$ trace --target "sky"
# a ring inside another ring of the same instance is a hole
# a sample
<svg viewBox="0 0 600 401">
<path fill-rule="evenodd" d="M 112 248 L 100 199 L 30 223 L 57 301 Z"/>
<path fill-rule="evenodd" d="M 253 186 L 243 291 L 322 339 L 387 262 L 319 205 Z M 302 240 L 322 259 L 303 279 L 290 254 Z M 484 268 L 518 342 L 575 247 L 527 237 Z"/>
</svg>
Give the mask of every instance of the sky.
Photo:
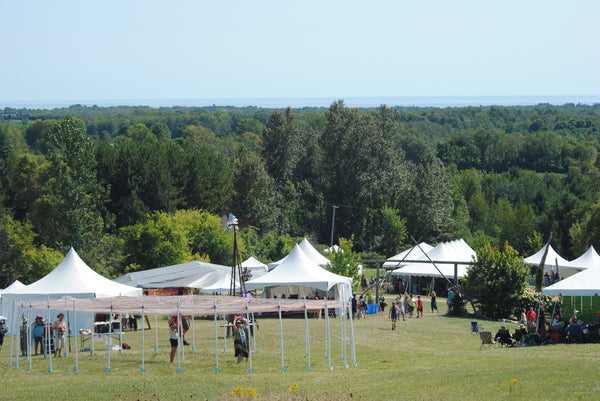
<svg viewBox="0 0 600 401">
<path fill-rule="evenodd" d="M 95 1 L 0 0 L 0 108 L 20 102 L 90 102 L 106 100 L 155 99 L 315 98 L 457 96 L 595 95 L 600 95 L 600 0 L 496 0 L 296 1 L 111 0 Z"/>
</svg>

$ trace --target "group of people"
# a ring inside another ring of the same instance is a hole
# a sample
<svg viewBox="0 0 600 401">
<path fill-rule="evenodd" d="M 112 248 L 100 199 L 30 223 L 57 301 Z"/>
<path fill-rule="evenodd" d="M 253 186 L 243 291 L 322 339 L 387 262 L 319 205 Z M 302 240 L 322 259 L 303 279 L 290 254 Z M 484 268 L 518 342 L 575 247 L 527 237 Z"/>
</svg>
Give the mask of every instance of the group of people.
<svg viewBox="0 0 600 401">
<path fill-rule="evenodd" d="M 596 342 L 600 342 L 600 311 L 596 321 L 585 324 L 577 318 L 578 311 L 574 310 L 573 314 L 570 319 L 564 321 L 559 315 L 555 315 L 551 321 L 546 320 L 544 309 L 540 307 L 539 314 L 531 307 L 528 309 L 522 309 L 519 319 L 519 327 L 516 328 L 512 335 L 504 325 L 499 329 L 494 338 L 497 343 L 506 346 L 517 346 L 540 345 L 563 343 Z"/>
<path fill-rule="evenodd" d="M 52 323 L 51 327 L 47 327 L 45 322 L 41 315 L 37 315 L 34 322 L 31 326 L 31 338 L 33 339 L 35 355 L 38 355 L 40 348 L 44 356 L 47 351 L 51 351 L 51 349 L 46 350 L 42 344 L 44 336 L 48 335 L 52 337 L 54 346 L 54 357 L 61 357 L 63 349 L 65 348 L 65 337 L 67 332 L 67 328 L 63 313 L 62 312 L 57 315 L 57 320 Z M 23 318 L 21 326 L 19 329 L 21 353 L 25 357 L 29 351 L 28 334 L 29 327 L 27 318 Z M 0 351 L 1 351 L 5 335 L 7 331 L 4 320 L 0 320 Z M 50 329 L 50 333 L 46 332 Z"/>
<path fill-rule="evenodd" d="M 401 316 L 405 322 L 407 314 L 409 318 L 423 318 L 424 305 L 420 295 L 415 298 L 413 294 L 404 293 L 403 295 L 399 295 L 389 308 L 388 316 L 392 322 L 392 330 L 396 330 L 398 318 Z M 352 319 L 366 318 L 367 304 L 365 298 L 361 294 L 358 299 L 354 293 L 351 302 Z M 432 313 L 439 312 L 437 305 L 437 296 L 435 292 L 431 292 L 431 307 Z M 381 296 L 379 300 L 379 307 L 383 313 L 388 304 L 384 296 Z"/>
</svg>

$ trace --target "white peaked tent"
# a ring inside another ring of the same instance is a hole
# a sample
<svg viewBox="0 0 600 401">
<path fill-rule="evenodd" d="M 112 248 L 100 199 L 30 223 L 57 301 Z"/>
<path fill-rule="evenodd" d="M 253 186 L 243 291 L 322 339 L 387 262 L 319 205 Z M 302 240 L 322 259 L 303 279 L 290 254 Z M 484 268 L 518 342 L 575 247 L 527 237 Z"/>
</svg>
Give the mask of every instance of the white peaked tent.
<svg viewBox="0 0 600 401">
<path fill-rule="evenodd" d="M 304 238 L 302 242 L 298 245 L 306 255 L 314 261 L 320 266 L 330 265 L 330 260 L 317 251 L 308 240 L 307 238 Z"/>
<path fill-rule="evenodd" d="M 596 251 L 593 246 L 590 246 L 586 252 L 582 255 L 576 259 L 569 262 L 569 266 L 576 271 L 573 272 L 573 275 L 579 271 L 587 269 L 600 269 L 600 256 Z"/>
<path fill-rule="evenodd" d="M 318 265 L 322 266 L 330 263 L 329 259 L 328 259 L 317 251 L 310 243 L 305 237 L 299 245 L 303 252 Z M 279 260 L 268 264 L 268 269 L 271 270 L 275 269 L 279 265 L 284 262 L 289 255 Z"/>
<path fill-rule="evenodd" d="M 13 316 L 13 304 L 26 304 L 30 301 L 57 300 L 62 299 L 81 299 L 102 298 L 118 296 L 126 296 L 133 297 L 142 296 L 142 290 L 110 280 L 95 272 L 84 263 L 72 247 L 61 263 L 50 273 L 38 281 L 19 289 L 3 294 L 2 301 L 2 314 L 9 317 Z M 92 323 L 92 316 L 88 313 L 83 314 L 77 313 L 77 325 L 81 328 L 90 328 Z M 32 309 L 32 315 L 40 314 L 47 319 L 48 311 Z M 55 320 L 57 311 L 52 311 L 56 312 L 50 315 L 50 320 Z"/>
<path fill-rule="evenodd" d="M 414 260 L 422 260 L 422 263 L 411 263 L 392 271 L 391 275 L 404 276 L 445 277 L 449 279 L 454 278 L 455 264 L 457 268 L 457 278 L 461 278 L 465 276 L 470 263 L 476 260 L 476 254 L 462 239 L 457 241 L 445 242 L 440 243 L 429 251 L 426 256 L 424 255 Z M 430 261 L 435 262 L 435 266 Z"/>
<path fill-rule="evenodd" d="M 400 253 L 389 258 L 384 262 L 383 267 L 386 268 L 397 268 L 407 264 L 401 261 L 408 260 L 416 260 L 425 257 L 425 253 L 429 252 L 434 247 L 422 241 L 419 245 L 408 249 Z"/>
<path fill-rule="evenodd" d="M 22 288 L 26 286 L 21 282 L 19 280 L 15 280 L 13 283 L 4 289 L 2 290 L 0 290 L 0 298 L 3 293 L 8 293 L 18 289 L 21 288 Z"/>
<path fill-rule="evenodd" d="M 199 279 L 188 284 L 188 287 L 200 289 L 201 292 L 225 292 L 230 290 L 231 282 L 231 275 L 229 272 L 225 272 L 221 270 L 216 270 L 209 273 L 200 278 Z M 238 281 L 236 281 L 235 286 L 235 290 L 238 291 L 240 290 L 240 286 Z"/>
<path fill-rule="evenodd" d="M 250 257 L 241 263 L 242 267 L 248 270 L 252 276 L 250 278 L 256 278 L 261 276 L 265 274 L 269 270 L 268 265 L 261 262 L 253 257 Z"/>
<path fill-rule="evenodd" d="M 337 299 L 348 300 L 351 296 L 352 278 L 341 276 L 326 270 L 321 267 L 304 253 L 298 244 L 279 266 L 275 269 L 258 278 L 250 280 L 245 284 L 247 290 L 264 289 L 263 296 L 269 297 L 285 295 L 288 298 L 297 296 L 298 298 L 309 297 L 313 298 L 317 290 L 326 293 L 331 291 L 335 287 L 335 293 L 327 296 L 333 296 Z"/>
<path fill-rule="evenodd" d="M 562 295 L 563 296 L 589 296 L 600 295 L 600 269 L 589 268 L 571 276 L 552 285 L 542 289 L 542 294 L 552 296 Z"/>
<path fill-rule="evenodd" d="M 552 247 L 548 242 L 542 249 L 533 255 L 524 259 L 524 263 L 539 266 L 542 260 L 545 251 L 548 246 L 548 250 L 544 265 L 544 271 L 552 271 L 556 272 L 556 266 L 557 264 L 562 276 L 562 268 L 573 268 L 570 266 L 570 262 L 560 256 Z"/>
<path fill-rule="evenodd" d="M 246 268 L 249 270 L 259 270 L 268 271 L 268 266 L 265 264 L 259 261 L 253 257 L 250 257 L 243 262 L 241 263 L 242 267 Z"/>
</svg>

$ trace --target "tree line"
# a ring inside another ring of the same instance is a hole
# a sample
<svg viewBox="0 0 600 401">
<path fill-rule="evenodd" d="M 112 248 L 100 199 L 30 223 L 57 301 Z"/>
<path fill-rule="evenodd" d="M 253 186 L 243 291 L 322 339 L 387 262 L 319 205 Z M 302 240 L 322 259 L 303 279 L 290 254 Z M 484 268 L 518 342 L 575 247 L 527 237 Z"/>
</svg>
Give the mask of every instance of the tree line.
<svg viewBox="0 0 600 401">
<path fill-rule="evenodd" d="M 35 119 L 0 123 L 0 287 L 18 279 L 29 282 L 46 274 L 72 245 L 95 270 L 112 277 L 131 271 L 201 259 L 222 264 L 232 263 L 231 236 L 220 229 L 220 216 L 233 212 L 244 224 L 241 234 L 242 257 L 254 256 L 266 262 L 277 260 L 289 252 L 296 240 L 308 235 L 314 243 L 329 245 L 331 239 L 346 238 L 363 257 L 389 257 L 412 243 L 410 237 L 431 243 L 462 237 L 473 246 L 508 243 L 522 255 L 537 250 L 552 231 L 554 247 L 567 258 L 580 255 L 589 245 L 600 245 L 597 154 L 599 148 L 600 106 L 581 105 L 513 107 L 419 108 L 382 107 L 369 109 L 348 108 L 341 99 L 328 108 L 276 109 L 221 107 L 192 108 L 106 107 L 73 106 L 63 109 L 22 111 Z"/>
</svg>

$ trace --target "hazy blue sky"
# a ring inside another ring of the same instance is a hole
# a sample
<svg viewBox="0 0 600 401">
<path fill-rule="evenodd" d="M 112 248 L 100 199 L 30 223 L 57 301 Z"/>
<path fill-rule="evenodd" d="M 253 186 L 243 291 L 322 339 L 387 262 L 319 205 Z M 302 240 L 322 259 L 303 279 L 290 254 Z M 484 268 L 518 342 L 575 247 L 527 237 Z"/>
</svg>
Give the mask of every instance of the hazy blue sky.
<svg viewBox="0 0 600 401">
<path fill-rule="evenodd" d="M 144 0 L 94 1 L 0 0 L 0 101 L 30 101 L 133 99 L 347 97 L 548 95 L 600 95 L 600 1 L 457 0 L 451 1 L 329 1 L 323 0 L 279 1 L 164 1 Z"/>
</svg>

